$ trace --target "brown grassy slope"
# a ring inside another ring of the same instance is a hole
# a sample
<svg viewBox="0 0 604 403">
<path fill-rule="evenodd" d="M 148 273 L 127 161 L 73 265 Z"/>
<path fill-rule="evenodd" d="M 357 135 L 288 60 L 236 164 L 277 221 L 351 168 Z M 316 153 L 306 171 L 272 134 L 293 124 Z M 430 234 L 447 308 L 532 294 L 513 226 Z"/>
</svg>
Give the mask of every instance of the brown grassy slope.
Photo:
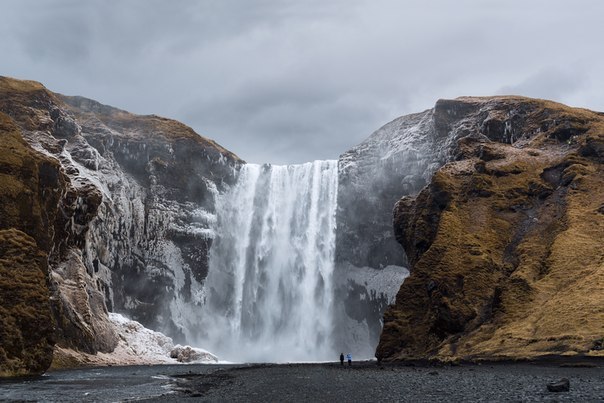
<svg viewBox="0 0 604 403">
<path fill-rule="evenodd" d="M 42 130 L 49 129 L 53 123 L 49 116 L 47 111 L 52 103 L 57 101 L 53 94 L 45 88 L 39 83 L 34 81 L 18 80 L 6 77 L 0 76 L 0 110 L 10 117 L 18 126 L 24 130 Z"/>
<path fill-rule="evenodd" d="M 459 101 L 478 102 L 520 103 L 513 108 L 532 107 L 534 111 L 523 123 L 524 140 L 515 147 L 508 144 L 461 139 L 458 145 L 459 160 L 446 165 L 435 174 L 430 185 L 414 199 L 404 197 L 395 207 L 394 222 L 397 238 L 405 248 L 412 265 L 412 273 L 400 289 L 396 302 L 385 314 L 383 331 L 376 355 L 385 360 L 420 358 L 526 358 L 552 354 L 603 354 L 597 348 L 604 334 L 604 123 L 600 114 L 544 101 L 500 97 L 496 99 L 463 99 Z"/>
<path fill-rule="evenodd" d="M 58 168 L 58 163 L 35 152 L 24 142 L 17 127 L 8 116 L 0 113 L 0 376 L 39 374 L 45 371 L 51 363 L 54 330 L 50 307 L 48 281 L 48 254 L 52 246 L 54 220 L 60 195 L 61 179 Z"/>
</svg>

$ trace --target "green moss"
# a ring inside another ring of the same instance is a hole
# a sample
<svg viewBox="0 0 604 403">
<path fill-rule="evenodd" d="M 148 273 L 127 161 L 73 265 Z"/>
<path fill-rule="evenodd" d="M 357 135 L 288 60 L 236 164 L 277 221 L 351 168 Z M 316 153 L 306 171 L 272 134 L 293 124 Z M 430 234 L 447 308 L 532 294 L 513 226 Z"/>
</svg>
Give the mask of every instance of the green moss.
<svg viewBox="0 0 604 403">
<path fill-rule="evenodd" d="M 14 229 L 0 230 L 0 311 L 0 358 L 0 376 L 39 374 L 48 368 L 52 360 L 53 330 L 52 320 L 47 282 L 48 270 L 46 261 L 48 256 L 39 249 L 34 239 L 22 232 Z"/>
</svg>

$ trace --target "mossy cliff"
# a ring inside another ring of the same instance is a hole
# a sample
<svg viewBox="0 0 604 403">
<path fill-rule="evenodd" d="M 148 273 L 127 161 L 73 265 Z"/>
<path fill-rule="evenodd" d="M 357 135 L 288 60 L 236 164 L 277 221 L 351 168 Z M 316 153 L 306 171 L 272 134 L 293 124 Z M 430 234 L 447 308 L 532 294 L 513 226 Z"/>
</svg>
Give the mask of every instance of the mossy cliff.
<svg viewBox="0 0 604 403">
<path fill-rule="evenodd" d="M 139 116 L 80 97 L 67 97 L 53 93 L 37 82 L 0 77 L 0 262 L 0 377 L 43 373 L 51 363 L 55 342 L 58 352 L 67 350 L 84 353 L 111 352 L 117 344 L 117 334 L 108 317 L 108 309 L 125 313 L 151 327 L 177 337 L 183 335 L 182 311 L 199 302 L 193 299 L 207 271 L 208 250 L 212 240 L 211 225 L 214 193 L 235 177 L 236 169 L 242 162 L 234 155 L 181 123 L 156 116 Z"/>
<path fill-rule="evenodd" d="M 43 373 L 51 363 L 54 343 L 54 332 L 50 300 L 48 256 L 53 246 L 54 225 L 64 180 L 60 172 L 58 163 L 33 151 L 21 137 L 20 130 L 7 115 L 0 113 L 0 377 Z"/>
<path fill-rule="evenodd" d="M 452 101 L 438 101 L 442 116 L 464 115 L 468 132 L 453 145 L 452 160 L 435 173 L 430 183 L 415 197 L 402 198 L 394 207 L 394 226 L 397 239 L 405 249 L 411 266 L 411 273 L 402 286 L 393 305 L 385 313 L 383 330 L 376 356 L 385 361 L 412 359 L 522 359 L 550 355 L 602 355 L 601 344 L 604 330 L 604 115 L 545 101 L 516 97 L 462 98 Z"/>
<path fill-rule="evenodd" d="M 53 137 L 74 129 L 73 123 L 59 108 L 60 102 L 55 95 L 36 82 L 0 78 L 0 219 L 0 289 L 2 332 L 0 336 L 0 376 L 17 376 L 43 373 L 52 363 L 54 343 L 94 354 L 98 351 L 111 351 L 117 343 L 117 337 L 109 323 L 103 295 L 94 285 L 94 281 L 86 276 L 79 249 L 83 242 L 90 220 L 94 217 L 102 197 L 99 190 L 89 184 L 77 184 L 72 181 L 59 157 L 66 142 Z"/>
</svg>

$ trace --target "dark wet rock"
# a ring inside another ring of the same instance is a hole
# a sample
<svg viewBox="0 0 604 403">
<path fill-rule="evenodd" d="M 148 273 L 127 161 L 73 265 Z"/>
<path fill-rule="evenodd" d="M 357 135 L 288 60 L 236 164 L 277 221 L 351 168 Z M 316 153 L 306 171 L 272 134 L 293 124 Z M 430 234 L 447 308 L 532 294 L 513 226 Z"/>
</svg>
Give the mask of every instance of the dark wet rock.
<svg viewBox="0 0 604 403">
<path fill-rule="evenodd" d="M 562 379 L 556 382 L 548 383 L 547 386 L 548 391 L 553 392 L 568 392 L 570 389 L 570 383 L 568 379 L 564 378 L 562 378 Z"/>
<path fill-rule="evenodd" d="M 595 160 L 600 163 L 604 163 L 604 133 L 601 133 L 599 137 L 595 138 L 590 138 L 586 141 L 585 145 L 581 147 L 579 151 L 582 156 L 590 158 Z"/>
</svg>

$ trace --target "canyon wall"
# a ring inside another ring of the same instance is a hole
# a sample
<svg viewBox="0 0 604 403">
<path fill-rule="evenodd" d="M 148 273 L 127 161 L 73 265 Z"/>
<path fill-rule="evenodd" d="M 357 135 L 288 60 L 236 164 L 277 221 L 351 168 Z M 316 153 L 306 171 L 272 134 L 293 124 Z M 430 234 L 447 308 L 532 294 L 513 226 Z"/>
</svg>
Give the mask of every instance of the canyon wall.
<svg viewBox="0 0 604 403">
<path fill-rule="evenodd" d="M 333 276 L 333 349 L 353 352 L 356 358 L 371 358 L 377 349 L 378 359 L 530 357 L 547 354 L 600 354 L 604 337 L 602 233 L 604 229 L 603 115 L 550 102 L 513 97 L 441 99 L 431 110 L 394 119 L 338 160 L 335 260 Z M 216 196 L 232 189 L 244 161 L 179 122 L 152 115 L 142 117 L 80 97 L 68 97 L 50 92 L 39 83 L 0 77 L 0 358 L 0 376 L 44 373 L 57 351 L 112 352 L 119 340 L 107 312 L 120 312 L 183 343 L 204 332 L 197 312 L 207 298 L 203 286 L 209 270 L 209 252 L 216 235 Z"/>
<path fill-rule="evenodd" d="M 107 311 L 122 312 L 146 325 L 182 340 L 195 328 L 186 321 L 202 298 L 201 283 L 207 274 L 209 249 L 213 238 L 212 226 L 215 219 L 213 208 L 215 194 L 234 179 L 242 160 L 179 122 L 155 116 L 138 116 L 79 97 L 66 97 L 50 92 L 39 83 L 0 77 L 0 148 L 0 199 L 0 244 L 1 295 L 0 376 L 42 373 L 51 362 L 53 345 L 90 353 L 113 351 L 118 339 L 108 320 Z"/>
<path fill-rule="evenodd" d="M 450 130 L 462 124 L 468 128 L 465 136 L 449 136 L 455 143 L 451 150 L 452 161 L 440 168 L 419 195 L 401 198 L 394 208 L 394 226 L 396 237 L 406 252 L 412 270 L 384 317 L 384 327 L 376 355 L 381 360 L 425 359 L 529 358 L 547 355 L 601 355 L 604 332 L 604 191 L 604 118 L 602 114 L 545 101 L 514 97 L 466 98 L 438 103 L 449 115 L 456 114 L 461 118 L 444 126 Z"/>
<path fill-rule="evenodd" d="M 22 139 L 20 130 L 7 115 L 0 113 L 0 204 L 0 279 L 0 356 L 0 376 L 22 375 L 42 373 L 51 363 L 54 340 L 50 300 L 48 256 L 52 248 L 54 226 L 49 224 L 55 221 L 59 212 L 58 206 L 61 194 L 57 189 L 64 186 L 64 179 L 61 175 L 58 163 L 34 152 Z"/>
<path fill-rule="evenodd" d="M 401 284 L 408 274 L 408 260 L 403 249 L 395 238 L 392 223 L 392 208 L 402 196 L 413 196 L 428 184 L 434 172 L 452 159 L 458 139 L 477 135 L 475 127 L 477 122 L 467 117 L 476 112 L 476 107 L 467 103 L 441 100 L 433 108 L 423 112 L 399 117 L 376 131 L 365 141 L 340 156 L 339 163 L 339 183 L 337 221 L 336 270 L 334 277 L 336 299 L 336 345 L 344 349 L 354 348 L 357 354 L 365 358 L 373 358 L 382 328 L 382 316 L 388 305 L 393 303 Z"/>
</svg>

